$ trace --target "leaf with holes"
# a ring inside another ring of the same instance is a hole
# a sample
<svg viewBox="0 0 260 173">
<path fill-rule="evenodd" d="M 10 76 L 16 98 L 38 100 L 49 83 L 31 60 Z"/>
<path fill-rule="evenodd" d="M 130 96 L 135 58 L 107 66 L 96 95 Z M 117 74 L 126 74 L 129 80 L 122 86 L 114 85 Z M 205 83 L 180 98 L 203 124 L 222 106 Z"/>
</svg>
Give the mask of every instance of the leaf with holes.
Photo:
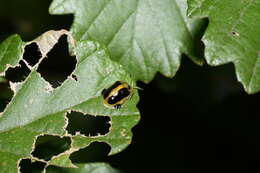
<svg viewBox="0 0 260 173">
<path fill-rule="evenodd" d="M 101 42 L 107 46 L 113 60 L 119 62 L 134 76 L 136 80 L 141 80 L 147 82 L 151 80 L 158 71 L 167 76 L 173 76 L 179 68 L 181 55 L 183 53 L 189 55 L 197 64 L 202 64 L 202 60 L 198 57 L 197 50 L 195 45 L 198 40 L 197 36 L 200 32 L 201 24 L 202 20 L 191 20 L 186 17 L 186 1 L 182 0 L 104 0 L 54 0 L 50 7 L 50 14 L 60 14 L 75 13 L 75 19 L 71 31 L 76 40 L 92 39 Z"/>
<path fill-rule="evenodd" d="M 254 93 L 260 90 L 260 40 L 257 38 L 260 34 L 260 1 L 254 0 L 235 0 L 237 1 L 224 0 L 220 1 L 216 0 L 188 0 L 189 7 L 188 12 L 189 16 L 204 17 L 209 17 L 209 25 L 205 34 L 203 37 L 203 41 L 205 44 L 205 54 L 207 62 L 211 65 L 221 65 L 230 62 L 234 63 L 238 80 L 242 83 L 245 89 L 249 93 Z"/>
<path fill-rule="evenodd" d="M 54 165 L 68 167 L 76 167 L 69 159 L 70 154 L 88 146 L 92 142 L 98 141 L 108 143 L 111 147 L 110 154 L 114 154 L 123 150 L 131 141 L 131 128 L 139 121 L 139 113 L 136 107 L 138 100 L 138 95 L 136 90 L 131 99 L 123 105 L 122 109 L 111 109 L 104 106 L 102 100 L 101 91 L 111 85 L 118 80 L 127 82 L 134 87 L 135 83 L 121 65 L 115 62 L 111 61 L 105 48 L 96 42 L 90 41 L 78 41 L 76 45 L 70 34 L 64 30 L 58 31 L 48 31 L 33 41 L 25 43 L 17 36 L 12 36 L 0 44 L 0 48 L 4 48 L 9 51 L 1 52 L 1 57 L 11 56 L 12 61 L 7 59 L 0 65 L 2 69 L 7 70 L 2 66 L 17 65 L 22 60 L 30 70 L 30 73 L 24 81 L 17 83 L 11 83 L 11 87 L 14 93 L 13 98 L 1 114 L 0 119 L 0 173 L 10 173 L 17 172 L 19 161 L 24 158 L 42 162 L 47 165 Z M 37 69 L 46 57 L 47 53 L 52 49 L 62 35 L 67 35 L 69 41 L 71 53 L 76 56 L 77 62 L 76 67 L 66 80 L 58 87 L 54 89 L 48 82 L 43 79 Z M 66 114 L 72 111 L 80 112 L 84 114 L 104 116 L 109 116 L 111 126 L 107 134 L 92 136 L 86 136 L 80 133 L 73 135 L 69 134 L 65 129 L 67 125 L 67 121 Z M 64 152 L 54 156 L 49 160 L 40 159 L 32 154 L 35 147 L 36 138 L 43 134 L 69 137 L 71 144 L 69 148 Z M 41 54 L 39 62 L 32 66 L 22 58 L 25 46 L 36 43 Z M 8 44 L 14 37 L 17 42 Z M 11 44 L 15 44 L 22 47 L 15 46 Z"/>
<path fill-rule="evenodd" d="M 109 165 L 104 163 L 90 163 L 88 164 L 76 164 L 78 168 L 79 169 L 71 168 L 56 168 L 58 167 L 48 168 L 46 172 L 47 173 L 61 173 L 59 172 L 68 173 L 117 173 L 121 172 L 113 168 Z"/>
</svg>

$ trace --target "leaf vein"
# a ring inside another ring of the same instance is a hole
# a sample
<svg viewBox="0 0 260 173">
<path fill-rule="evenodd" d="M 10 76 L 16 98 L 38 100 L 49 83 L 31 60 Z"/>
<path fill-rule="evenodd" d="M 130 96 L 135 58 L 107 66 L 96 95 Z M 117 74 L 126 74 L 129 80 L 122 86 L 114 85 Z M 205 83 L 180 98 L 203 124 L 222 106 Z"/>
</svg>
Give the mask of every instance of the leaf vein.
<svg viewBox="0 0 260 173">
<path fill-rule="evenodd" d="M 130 13 L 129 14 L 127 17 L 120 25 L 113 35 L 111 39 L 110 37 L 110 39 L 106 45 L 107 45 L 108 48 L 109 46 L 116 36 L 120 31 L 121 29 L 127 22 L 134 13 L 135 15 L 135 12 L 132 12 Z"/>
<path fill-rule="evenodd" d="M 241 22 L 242 18 L 246 13 L 247 9 L 251 6 L 254 1 L 255 0 L 250 0 L 252 1 L 249 1 L 247 5 L 243 7 L 243 8 L 240 13 L 239 16 L 232 25 L 231 27 L 231 31 L 233 31 L 238 24 L 239 23 Z"/>
<path fill-rule="evenodd" d="M 167 63 L 168 61 L 167 65 L 168 63 L 168 67 L 171 71 L 171 65 L 170 67 L 171 62 L 170 57 L 167 46 L 167 43 L 165 41 L 165 37 L 163 33 L 159 23 L 158 24 L 158 19 L 154 20 L 156 21 L 157 26 L 159 30 L 159 32 L 161 36 L 160 38 L 161 38 L 163 45 L 164 50 L 166 55 Z M 148 0 L 148 4 L 155 19 L 156 17 L 157 19 L 156 15 L 156 12 L 153 10 L 150 0 Z M 162 62 L 161 60 L 159 65 L 159 67 Z"/>
<path fill-rule="evenodd" d="M 86 35 L 89 30 L 97 19 L 102 13 L 106 8 L 113 0 L 108 0 L 101 8 L 96 16 L 93 16 L 95 17 L 91 20 L 93 21 L 90 21 L 90 25 L 86 28 L 85 32 L 82 34 L 81 38 L 85 36 L 83 35 Z"/>
</svg>

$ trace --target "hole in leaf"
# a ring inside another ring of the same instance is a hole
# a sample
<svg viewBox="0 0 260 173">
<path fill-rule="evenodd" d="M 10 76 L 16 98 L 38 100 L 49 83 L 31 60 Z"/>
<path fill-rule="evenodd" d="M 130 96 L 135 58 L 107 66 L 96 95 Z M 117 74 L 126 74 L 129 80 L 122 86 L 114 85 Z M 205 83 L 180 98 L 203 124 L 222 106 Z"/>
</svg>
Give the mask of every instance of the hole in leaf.
<svg viewBox="0 0 260 173">
<path fill-rule="evenodd" d="M 90 144 L 90 145 L 71 154 L 70 158 L 73 163 L 77 163 L 94 162 L 100 162 L 105 160 L 110 151 L 111 147 L 107 144 L 103 142 L 94 142 Z"/>
<path fill-rule="evenodd" d="M 13 94 L 12 90 L 11 90 L 8 82 L 6 81 L 4 82 L 0 82 L 0 112 L 3 112 L 5 108 L 10 101 L 13 96 Z"/>
<path fill-rule="evenodd" d="M 41 55 L 40 51 L 36 43 L 32 43 L 30 44 L 25 47 L 25 51 L 23 57 L 24 61 L 25 59 L 26 61 L 29 65 L 33 66 L 38 63 L 39 59 L 40 59 Z"/>
<path fill-rule="evenodd" d="M 72 74 L 72 78 L 76 81 L 78 81 L 78 79 L 76 75 Z"/>
<path fill-rule="evenodd" d="M 22 81 L 29 75 L 30 71 L 30 70 L 23 61 L 20 61 L 20 65 L 15 67 L 16 68 L 10 68 L 6 71 L 6 75 L 5 76 L 7 80 L 14 82 L 20 82 Z"/>
<path fill-rule="evenodd" d="M 231 34 L 235 36 L 239 36 L 239 33 L 235 31 L 232 31 Z"/>
<path fill-rule="evenodd" d="M 71 141 L 69 137 L 64 137 L 62 138 L 58 136 L 45 135 L 43 136 L 39 136 L 36 141 L 36 146 L 33 152 L 32 153 L 33 156 L 39 158 L 39 159 L 43 159 L 47 161 L 51 159 L 51 157 L 52 157 L 61 153 L 69 149 L 70 147 Z"/>
<path fill-rule="evenodd" d="M 42 162 L 34 161 L 33 162 L 29 159 L 22 159 L 19 164 L 20 169 L 20 173 L 42 173 L 42 171 L 43 171 L 46 164 Z"/>
<path fill-rule="evenodd" d="M 75 135 L 77 131 L 78 132 L 87 136 L 95 136 L 99 134 L 104 135 L 108 133 L 109 131 L 110 125 L 109 120 L 110 122 L 110 118 L 107 116 L 94 116 L 72 111 L 72 112 L 67 114 L 68 120 L 69 118 L 69 123 L 66 129 L 70 134 Z"/>
<path fill-rule="evenodd" d="M 67 37 L 68 36 L 65 35 L 61 36 L 58 42 L 53 48 L 47 55 L 40 64 L 37 70 L 45 80 L 49 82 L 54 88 L 56 88 L 62 84 L 72 72 L 74 69 L 76 64 L 76 60 L 75 56 L 70 56 L 69 53 L 68 48 Z"/>
</svg>

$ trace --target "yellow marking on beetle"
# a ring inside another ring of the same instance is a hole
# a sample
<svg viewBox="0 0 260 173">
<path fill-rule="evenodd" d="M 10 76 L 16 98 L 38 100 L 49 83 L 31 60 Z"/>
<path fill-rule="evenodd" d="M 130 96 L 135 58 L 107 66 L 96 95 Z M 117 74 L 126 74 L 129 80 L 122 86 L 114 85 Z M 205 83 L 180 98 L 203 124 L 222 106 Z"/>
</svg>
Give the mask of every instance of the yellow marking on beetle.
<svg viewBox="0 0 260 173">
<path fill-rule="evenodd" d="M 132 89 L 129 84 L 125 82 L 117 81 L 111 87 L 106 90 L 105 88 L 102 93 L 104 98 L 103 103 L 106 107 L 118 109 L 132 96 Z M 114 86 L 115 84 L 115 88 L 110 88 Z M 110 93 L 107 93 L 108 92 Z M 116 103 L 113 103 L 114 102 Z"/>
</svg>

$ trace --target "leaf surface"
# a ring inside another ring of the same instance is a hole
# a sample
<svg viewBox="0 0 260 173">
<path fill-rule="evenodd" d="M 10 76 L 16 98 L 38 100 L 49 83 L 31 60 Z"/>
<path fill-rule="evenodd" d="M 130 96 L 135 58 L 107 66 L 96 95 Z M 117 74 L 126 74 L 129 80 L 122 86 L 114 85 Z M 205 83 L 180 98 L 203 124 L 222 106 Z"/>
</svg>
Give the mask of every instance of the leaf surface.
<svg viewBox="0 0 260 173">
<path fill-rule="evenodd" d="M 203 38 L 203 41 L 205 45 L 205 55 L 207 62 L 211 65 L 221 65 L 230 62 L 234 63 L 238 80 L 242 83 L 245 89 L 249 93 L 254 93 L 260 90 L 260 41 L 258 37 L 260 36 L 260 1 L 256 0 L 238 0 L 234 1 L 226 0 L 188 0 L 189 7 L 188 12 L 188 16 L 205 17 L 209 17 L 209 25 Z"/>
<path fill-rule="evenodd" d="M 45 134 L 51 135 L 66 136 L 70 137 L 72 144 L 68 150 L 63 153 L 52 157 L 50 161 L 41 160 L 48 165 L 52 165 L 68 167 L 75 167 L 69 159 L 70 154 L 78 150 L 87 146 L 92 142 L 97 141 L 108 143 L 111 147 L 110 155 L 122 151 L 126 146 L 130 144 L 132 134 L 130 129 L 139 121 L 139 112 L 136 107 L 138 100 L 138 95 L 136 91 L 128 102 L 124 104 L 122 108 L 118 110 L 108 108 L 103 105 L 102 100 L 101 91 L 111 85 L 117 80 L 128 82 L 133 88 L 135 83 L 121 65 L 110 60 L 109 56 L 105 48 L 96 42 L 83 40 L 78 41 L 76 45 L 69 33 L 64 30 L 58 31 L 48 31 L 38 38 L 31 42 L 25 43 L 18 39 L 17 45 L 26 45 L 33 42 L 37 44 L 42 55 L 38 64 L 32 67 L 26 63 L 31 71 L 28 77 L 20 83 L 10 83 L 14 92 L 14 96 L 0 117 L 0 173 L 10 173 L 17 172 L 17 166 L 20 159 L 25 158 L 29 158 L 32 160 L 39 160 L 31 155 L 37 136 Z M 71 51 L 76 55 L 77 63 L 74 71 L 60 87 L 54 89 L 48 82 L 44 80 L 36 70 L 38 66 L 52 48 L 58 41 L 59 38 L 65 34 L 69 37 Z M 84 114 L 106 116 L 110 117 L 111 129 L 110 127 L 108 134 L 88 137 L 78 133 L 74 136 L 68 133 L 65 129 L 67 125 L 65 114 L 71 111 L 79 111 Z M 24 51 L 17 52 L 17 48 L 10 48 L 8 53 L 17 57 L 12 57 L 13 62 L 18 62 Z M 4 48 L 5 40 L 0 46 Z M 73 79 L 72 75 L 76 76 L 77 80 Z"/>
<path fill-rule="evenodd" d="M 19 61 L 20 60 L 22 59 L 22 55 L 24 50 L 24 44 L 26 43 L 22 42 L 22 41 L 18 35 L 13 35 L 0 44 L 0 76 L 3 76 L 5 71 L 7 68 L 12 66 L 13 67 L 17 65 Z"/>
<path fill-rule="evenodd" d="M 87 39 L 96 40 L 107 46 L 113 60 L 121 63 L 132 75 L 137 80 L 148 82 L 153 78 L 156 72 L 160 72 L 165 75 L 170 77 L 174 75 L 180 66 L 180 62 L 181 54 L 184 53 L 190 56 L 192 60 L 201 65 L 203 61 L 197 55 L 195 48 L 196 35 L 200 27 L 201 20 L 191 20 L 186 17 L 186 10 L 187 8 L 186 1 L 180 0 L 117 0 L 54 0 L 49 9 L 51 14 L 64 14 L 73 13 L 75 17 L 74 22 L 71 28 L 71 31 L 76 40 L 82 40 Z"/>
</svg>

